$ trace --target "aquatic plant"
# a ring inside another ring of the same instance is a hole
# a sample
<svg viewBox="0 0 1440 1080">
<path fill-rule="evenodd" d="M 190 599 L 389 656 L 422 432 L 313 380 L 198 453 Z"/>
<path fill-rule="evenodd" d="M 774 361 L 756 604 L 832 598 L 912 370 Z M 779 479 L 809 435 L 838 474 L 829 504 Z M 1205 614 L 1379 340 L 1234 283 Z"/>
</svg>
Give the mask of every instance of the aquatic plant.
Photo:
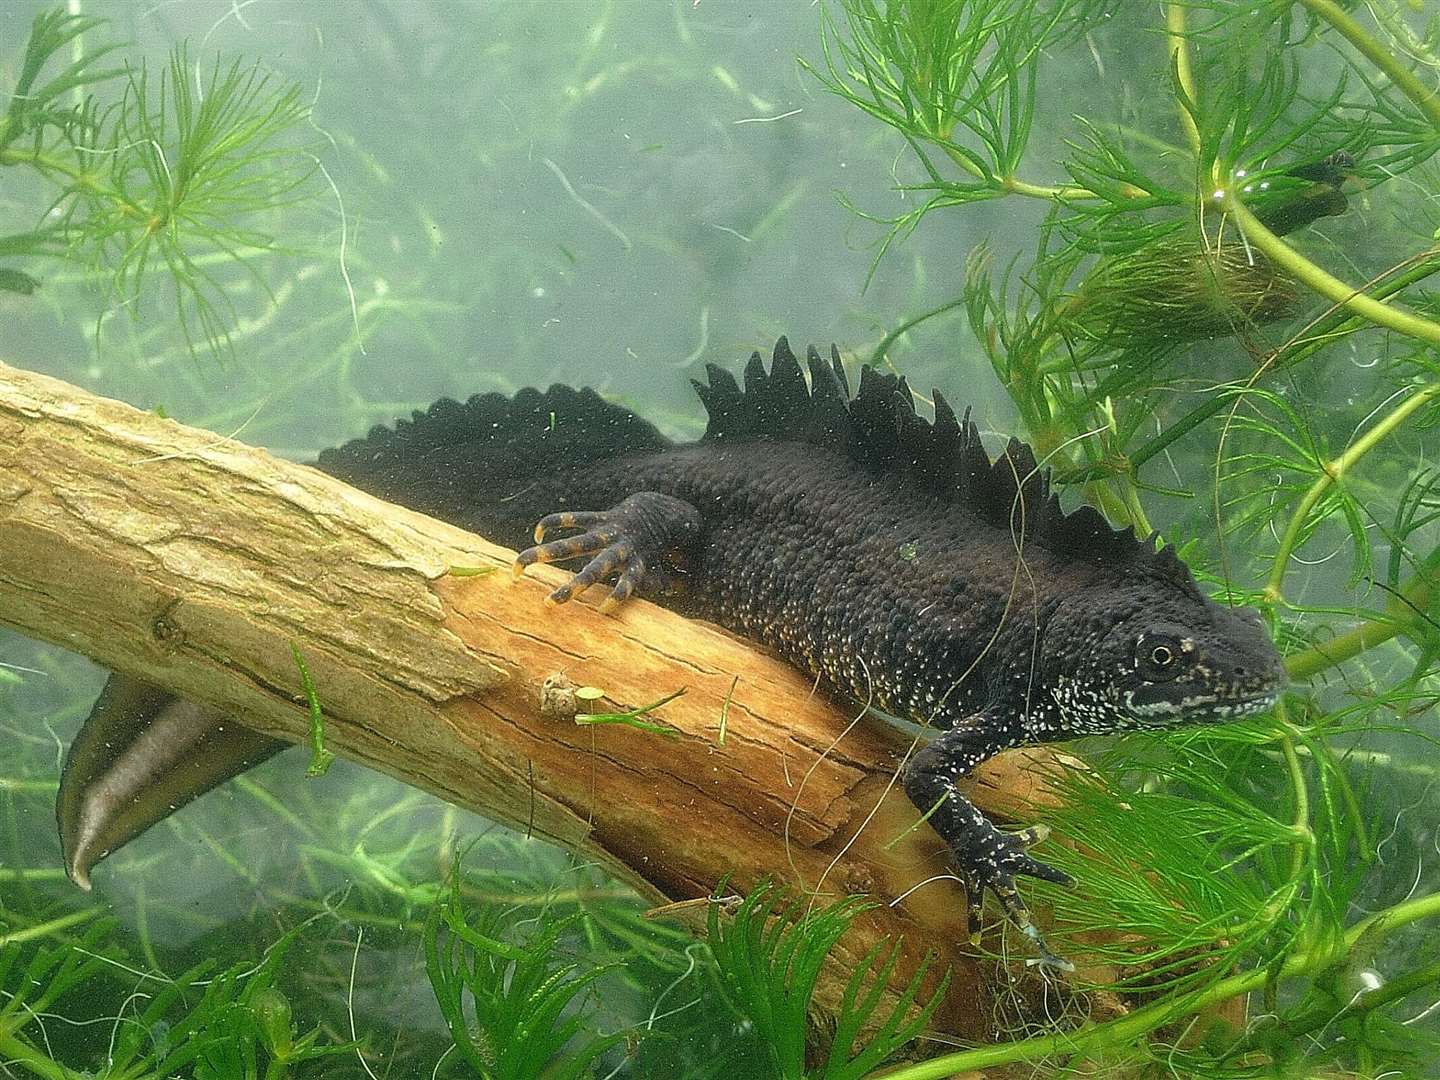
<svg viewBox="0 0 1440 1080">
<path fill-rule="evenodd" d="M 213 965 L 204 961 L 175 978 L 124 968 L 109 940 L 114 924 L 99 920 L 60 945 L 21 944 L 63 930 L 59 925 L 30 927 L 30 933 L 11 933 L 0 944 L 0 987 L 5 1003 L 0 1009 L 0 1050 L 7 1062 L 48 1080 L 76 1080 L 85 1075 L 55 1061 L 45 1022 L 61 999 L 74 999 L 118 972 L 139 981 L 116 1016 L 94 1021 L 109 1028 L 102 1075 L 113 1080 L 159 1080 L 183 1069 L 200 1080 L 285 1079 L 299 1063 L 354 1051 L 350 1045 L 324 1041 L 318 1028 L 298 1035 L 287 996 L 274 983 L 295 935 L 286 935 L 276 942 L 259 964 L 243 964 L 211 975 Z M 86 921 L 69 917 L 70 926 Z"/>
<path fill-rule="evenodd" d="M 162 269 L 173 293 L 173 309 L 189 351 L 225 352 L 239 314 L 230 293 L 234 282 L 226 272 L 238 268 L 265 289 L 264 259 L 293 250 L 273 230 L 279 212 L 319 194 L 311 181 L 319 166 L 318 157 L 292 139 L 310 113 L 297 85 L 283 83 L 257 65 L 193 61 L 181 45 L 158 75 L 145 65 L 115 64 L 116 42 L 87 48 L 82 39 L 101 30 L 105 21 L 58 8 L 41 11 L 34 19 L 0 125 L 0 167 L 29 170 L 45 191 L 34 228 L 0 238 L 0 259 L 62 260 L 90 269 L 105 282 L 111 307 L 139 317 L 148 276 Z M 44 280 L 13 265 L 0 265 L 0 289 L 29 296 Z M 118 99 L 108 91 L 119 82 Z"/>
<path fill-rule="evenodd" d="M 577 974 L 576 964 L 558 964 L 553 960 L 561 941 L 585 916 L 578 913 L 556 918 L 542 908 L 533 935 L 517 942 L 507 939 L 506 929 L 512 914 L 496 904 L 471 912 L 461 898 L 459 877 L 453 877 L 448 895 L 434 905 L 424 927 L 425 966 L 460 1057 L 485 1080 L 522 1080 L 542 1076 L 563 1080 L 588 1074 L 594 1061 L 629 1034 L 623 1031 L 601 1037 L 587 1034 L 588 1015 L 572 1006 L 609 968 L 602 964 Z"/>
<path fill-rule="evenodd" d="M 788 897 L 770 882 L 763 882 L 722 914 L 727 905 L 720 897 L 712 897 L 707 916 L 708 940 L 718 981 L 732 1007 L 752 1024 L 772 1057 L 776 1076 L 786 1080 L 861 1080 L 923 1032 L 950 983 L 946 975 L 922 1005 L 919 998 L 931 961 L 923 962 L 882 1017 L 879 1007 L 898 957 L 899 943 L 877 947 L 857 963 L 847 983 L 839 1009 L 833 1017 L 815 1015 L 814 994 L 826 956 L 868 905 L 860 896 L 847 897 L 817 908 L 805 897 Z"/>
</svg>

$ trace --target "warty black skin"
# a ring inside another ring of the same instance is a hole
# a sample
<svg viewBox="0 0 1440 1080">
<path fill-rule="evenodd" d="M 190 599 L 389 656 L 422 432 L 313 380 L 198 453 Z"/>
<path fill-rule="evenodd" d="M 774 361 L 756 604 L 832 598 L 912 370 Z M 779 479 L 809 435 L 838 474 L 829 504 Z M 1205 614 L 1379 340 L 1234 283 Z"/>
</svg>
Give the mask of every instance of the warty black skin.
<svg viewBox="0 0 1440 1080">
<path fill-rule="evenodd" d="M 1285 678 L 1278 655 L 1254 613 L 1221 607 L 1204 597 L 1174 555 L 1103 530 L 1093 544 L 1034 541 L 993 505 L 980 509 L 863 449 L 880 444 L 897 462 L 924 457 L 925 436 L 906 415 L 908 388 L 867 375 L 857 400 L 821 409 L 815 386 L 832 377 L 811 353 L 812 407 L 795 394 L 799 370 L 782 338 L 769 376 L 753 362 L 742 401 L 728 376 L 711 371 L 711 433 L 697 443 L 673 445 L 623 410 L 561 387 L 526 402 L 525 415 L 549 419 L 548 437 L 571 423 L 576 442 L 542 451 L 502 406 L 488 425 L 476 419 L 480 406 L 440 403 L 396 434 L 383 430 L 320 457 L 319 467 L 365 490 L 468 528 L 522 551 L 516 565 L 588 556 L 557 601 L 597 582 L 611 583 L 615 601 L 637 593 L 688 615 L 709 619 L 769 647 L 840 694 L 942 731 L 908 761 L 902 781 L 909 796 L 951 848 L 968 889 L 973 930 L 985 889 L 993 891 L 1048 958 L 1015 890 L 1016 875 L 1067 880 L 1026 850 L 1044 831 L 1001 832 L 957 790 L 956 781 L 1001 749 L 1091 734 L 1223 719 L 1269 708 Z M 994 468 L 996 476 L 1035 473 L 1028 451 L 1014 443 Z M 603 433 L 618 426 L 636 452 L 605 450 Z M 883 431 L 893 404 L 885 395 L 904 395 L 897 433 Z M 433 428 L 467 429 L 480 438 L 420 438 Z M 813 415 L 822 419 L 789 439 L 784 421 Z M 981 477 L 969 502 L 999 498 Z M 971 472 L 990 464 L 972 435 Z M 1047 518 L 1044 497 L 1030 508 L 1032 522 Z M 762 406 L 746 421 L 735 419 L 746 402 Z M 94 778 L 74 778 L 68 788 L 93 786 Z"/>
</svg>

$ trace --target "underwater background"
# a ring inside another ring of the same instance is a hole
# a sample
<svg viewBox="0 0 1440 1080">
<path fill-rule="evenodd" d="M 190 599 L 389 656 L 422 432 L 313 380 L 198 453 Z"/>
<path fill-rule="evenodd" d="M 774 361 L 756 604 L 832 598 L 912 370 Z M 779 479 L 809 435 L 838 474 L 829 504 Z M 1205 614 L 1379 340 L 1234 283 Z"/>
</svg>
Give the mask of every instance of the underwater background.
<svg viewBox="0 0 1440 1080">
<path fill-rule="evenodd" d="M 1365 57 L 1319 4 L 894 3 L 917 26 L 973 29 L 978 69 L 1008 56 L 992 82 L 949 99 L 974 117 L 999 100 L 994 146 L 963 127 L 937 131 L 834 73 L 854 68 L 855 18 L 885 5 L 717 0 L 465 3 L 418 0 L 73 0 L 0 2 L 0 96 L 16 86 L 33 20 L 44 10 L 103 19 L 57 49 L 53 71 L 104 45 L 116 78 L 62 91 L 58 104 L 134 102 L 141 69 L 157 102 L 169 67 L 206 93 L 233 62 L 265 79 L 251 104 L 284 96 L 294 115 L 246 168 L 286 178 L 243 212 L 243 235 L 195 233 L 180 264 L 155 253 L 141 275 L 124 231 L 77 238 L 61 252 L 7 248 L 2 241 L 59 219 L 56 178 L 13 146 L 0 160 L 0 262 L 37 286 L 0 289 L 0 358 L 300 461 L 436 399 L 560 382 L 594 387 L 682 439 L 699 436 L 704 415 L 688 382 L 708 361 L 732 368 L 780 336 L 884 363 L 974 409 L 984 432 L 1028 435 L 1070 469 L 1069 493 L 1161 530 L 1215 588 L 1260 603 L 1286 652 L 1311 658 L 1285 717 L 1204 736 L 1092 742 L 1098 779 L 1077 782 L 1075 821 L 1112 886 L 1055 899 L 1061 923 L 1153 934 L 1156 952 L 1126 986 L 1134 1005 L 1331 947 L 1335 960 L 1253 988 L 1248 1026 L 1227 1038 L 1182 1022 L 1065 1064 L 1064 1054 L 1016 1055 L 1013 1074 L 1440 1076 L 1440 955 L 1432 920 L 1342 941 L 1369 914 L 1440 895 L 1433 608 L 1438 411 L 1428 400 L 1397 418 L 1345 485 L 1325 486 L 1323 466 L 1440 381 L 1439 335 L 1350 321 L 1281 258 L 1245 251 L 1214 217 L 1195 226 L 1197 173 L 1187 136 L 1231 173 L 1243 165 L 1298 200 L 1334 199 L 1284 240 L 1349 284 L 1412 272 L 1398 303 L 1433 327 L 1436 117 L 1418 104 L 1435 84 L 1433 14 L 1402 3 L 1372 5 L 1365 31 L 1419 75 L 1416 93 Z M 497 933 L 553 935 L 548 960 L 579 975 L 566 1059 L 597 1032 L 625 1034 L 596 1050 L 595 1076 L 769 1076 L 777 1069 L 763 1033 L 727 993 L 699 936 L 641 916 L 647 905 L 592 864 L 346 762 L 307 779 L 305 750 L 291 750 L 190 806 L 101 865 L 89 896 L 63 878 L 52 807 L 62 756 L 106 674 L 68 652 L 0 631 L 0 1067 L 8 1076 L 476 1076 L 440 1011 L 425 963 L 423 929 L 461 852 L 466 905 L 500 914 Z M 996 1005 L 995 1042 L 1075 1027 L 1088 1007 L 1057 992 L 1054 1015 Z M 24 967 L 48 948 L 51 965 L 78 965 L 55 1000 L 12 1008 Z M 1313 651 L 1363 621 L 1391 619 L 1400 636 L 1332 665 Z M 167 1059 L 188 1022 L 230 1031 L 234 1047 Z M 1196 284 L 1199 235 L 1237 261 Z M 95 155 L 145 152 L 152 132 L 137 123 Z M 1195 72 L 1177 72 L 1167 45 L 1193 34 Z M 1158 883 L 1104 860 L 1118 850 L 1157 868 Z M 1199 79 L 1195 112 L 1177 108 L 1172 82 Z M 1103 213 L 1080 209 L 1085 185 L 1110 192 Z M 1147 467 L 1133 485 L 1110 466 L 1126 457 Z M 1028 44 L 994 30 L 1001 15 L 1033 35 Z M 1061 344 L 1046 311 L 1081 328 Z M 295 1053 L 291 1026 L 328 1055 Z M 1306 168 L 1340 159 L 1343 178 Z"/>
</svg>

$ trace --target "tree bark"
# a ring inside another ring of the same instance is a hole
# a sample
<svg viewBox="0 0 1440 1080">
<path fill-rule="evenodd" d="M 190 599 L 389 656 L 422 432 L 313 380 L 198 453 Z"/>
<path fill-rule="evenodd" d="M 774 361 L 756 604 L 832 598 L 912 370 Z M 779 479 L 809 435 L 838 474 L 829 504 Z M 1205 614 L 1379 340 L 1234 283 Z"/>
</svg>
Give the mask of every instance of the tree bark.
<svg viewBox="0 0 1440 1080">
<path fill-rule="evenodd" d="M 764 877 L 830 897 L 862 891 L 879 901 L 833 955 L 826 995 L 831 1001 L 855 964 L 881 937 L 903 937 L 900 986 L 929 948 L 955 973 L 937 1026 L 982 1037 L 990 1016 L 984 964 L 966 950 L 964 893 L 953 880 L 922 881 L 945 872 L 942 846 L 893 783 L 911 738 L 871 719 L 858 722 L 824 698 L 800 672 L 716 628 L 634 600 L 611 616 L 582 601 L 556 608 L 543 598 L 567 573 L 542 565 L 517 581 L 508 570 L 513 553 L 446 524 L 377 500 L 312 469 L 44 377 L 0 365 L 0 624 L 66 647 L 203 704 L 229 709 L 248 726 L 298 742 L 309 736 L 309 721 L 290 644 L 301 649 L 324 705 L 328 747 L 442 798 L 595 857 L 658 903 L 706 896 L 725 875 L 742 891 Z M 604 703 L 581 702 L 583 712 L 633 708 L 685 688 L 653 717 L 678 731 L 673 738 L 618 725 L 577 725 L 562 685 L 601 687 Z M 1032 795 L 1021 753 L 1000 758 L 984 769 L 972 792 L 984 809 L 1009 817 Z M 450 574 L 456 566 L 494 569 L 477 577 Z"/>
</svg>

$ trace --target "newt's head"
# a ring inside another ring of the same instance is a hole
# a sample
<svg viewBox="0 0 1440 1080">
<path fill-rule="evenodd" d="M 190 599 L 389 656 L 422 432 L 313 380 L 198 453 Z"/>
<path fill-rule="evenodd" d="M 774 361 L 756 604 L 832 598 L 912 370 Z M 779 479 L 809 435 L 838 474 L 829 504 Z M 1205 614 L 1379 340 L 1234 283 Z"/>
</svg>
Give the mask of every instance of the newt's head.
<svg viewBox="0 0 1440 1080">
<path fill-rule="evenodd" d="M 1201 595 L 1185 566 L 1166 551 L 1160 560 L 1072 594 L 1057 609 L 1045 629 L 1041 663 L 1045 684 L 1057 708 L 1048 720 L 1063 729 L 1059 737 L 1222 721 L 1262 712 L 1273 704 L 1288 679 L 1281 659 L 1255 610 L 1225 607 Z"/>
</svg>

